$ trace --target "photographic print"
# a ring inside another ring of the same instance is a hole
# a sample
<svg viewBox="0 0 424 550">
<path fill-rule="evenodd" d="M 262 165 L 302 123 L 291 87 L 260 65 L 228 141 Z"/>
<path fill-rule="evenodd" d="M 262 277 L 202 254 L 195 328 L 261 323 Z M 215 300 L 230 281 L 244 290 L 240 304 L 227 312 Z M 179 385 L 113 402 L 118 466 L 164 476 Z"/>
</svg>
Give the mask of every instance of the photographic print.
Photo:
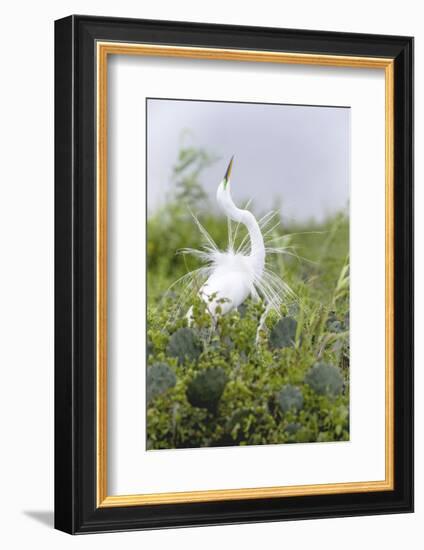
<svg viewBox="0 0 424 550">
<path fill-rule="evenodd" d="M 166 449 L 349 441 L 349 210 L 350 108 L 343 107 L 265 104 L 165 99 L 147 99 L 147 406 L 147 449 Z"/>
<path fill-rule="evenodd" d="M 413 37 L 127 19 L 71 15 L 55 23 L 55 527 L 71 534 L 409 512 L 413 511 Z"/>
</svg>

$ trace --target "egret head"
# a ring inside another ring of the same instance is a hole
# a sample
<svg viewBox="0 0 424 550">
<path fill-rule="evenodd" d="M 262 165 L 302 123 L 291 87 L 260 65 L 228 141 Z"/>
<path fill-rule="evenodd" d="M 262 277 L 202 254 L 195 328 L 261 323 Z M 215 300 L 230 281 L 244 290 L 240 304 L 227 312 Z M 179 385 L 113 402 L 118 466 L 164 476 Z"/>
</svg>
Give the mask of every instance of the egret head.
<svg viewBox="0 0 424 550">
<path fill-rule="evenodd" d="M 238 209 L 234 203 L 231 194 L 231 188 L 230 181 L 233 163 L 233 156 L 230 161 L 223 179 L 218 187 L 217 192 L 217 202 L 221 209 L 225 212 L 228 217 L 234 221 L 242 221 L 244 218 L 246 212 Z"/>
<path fill-rule="evenodd" d="M 230 181 L 233 163 L 234 155 L 229 163 L 223 179 L 218 187 L 217 192 L 217 200 L 219 204 L 226 201 L 230 195 Z"/>
<path fill-rule="evenodd" d="M 232 168 L 234 156 L 234 154 L 231 158 L 231 159 L 228 166 L 222 183 L 223 183 L 223 186 L 225 190 L 230 181 Z"/>
</svg>

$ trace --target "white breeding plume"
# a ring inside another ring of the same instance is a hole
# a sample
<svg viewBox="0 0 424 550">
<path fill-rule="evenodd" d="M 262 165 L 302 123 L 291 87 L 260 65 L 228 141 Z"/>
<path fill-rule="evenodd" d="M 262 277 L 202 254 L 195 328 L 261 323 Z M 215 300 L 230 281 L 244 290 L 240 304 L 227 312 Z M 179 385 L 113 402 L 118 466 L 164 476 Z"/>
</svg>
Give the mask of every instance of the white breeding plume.
<svg viewBox="0 0 424 550">
<path fill-rule="evenodd" d="M 227 251 L 220 251 L 212 238 L 196 217 L 192 216 L 206 243 L 201 250 L 193 249 L 184 249 L 179 252 L 194 255 L 205 264 L 200 268 L 185 275 L 180 282 L 184 282 L 187 289 L 192 289 L 195 281 L 199 278 L 204 281 L 197 293 L 205 303 L 212 317 L 216 318 L 218 314 L 224 315 L 239 306 L 250 296 L 255 300 L 263 299 L 266 305 L 265 313 L 260 323 L 261 328 L 268 313 L 272 309 L 278 312 L 288 297 L 295 298 L 294 294 L 288 285 L 266 265 L 267 254 L 288 253 L 289 246 L 282 247 L 268 246 L 263 237 L 272 234 L 279 222 L 275 224 L 262 235 L 262 230 L 273 223 L 278 213 L 270 212 L 258 221 L 250 210 L 237 208 L 231 196 L 231 175 L 233 163 L 232 157 L 222 181 L 218 187 L 216 196 L 218 204 L 228 218 L 229 238 Z M 240 223 L 247 229 L 247 235 L 236 250 L 235 241 Z M 192 306 L 186 315 L 191 323 Z M 231 222 L 238 223 L 233 235 Z M 272 235 L 269 244 L 276 240 Z"/>
</svg>

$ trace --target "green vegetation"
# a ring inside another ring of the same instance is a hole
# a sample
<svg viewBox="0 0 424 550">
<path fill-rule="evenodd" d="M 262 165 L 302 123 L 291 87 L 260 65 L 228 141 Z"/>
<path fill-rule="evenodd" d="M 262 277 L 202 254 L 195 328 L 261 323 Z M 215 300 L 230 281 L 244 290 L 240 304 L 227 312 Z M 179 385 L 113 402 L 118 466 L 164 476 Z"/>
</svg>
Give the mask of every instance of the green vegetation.
<svg viewBox="0 0 424 550">
<path fill-rule="evenodd" d="M 148 219 L 148 292 L 147 447 L 153 449 L 336 441 L 349 440 L 349 269 L 348 258 L 349 222 L 345 215 L 339 214 L 321 224 L 287 225 L 282 219 L 267 237 L 286 247 L 286 254 L 270 256 L 270 266 L 294 291 L 296 299 L 284 305 L 278 315 L 271 313 L 257 343 L 257 330 L 265 305 L 248 299 L 239 309 L 219 318 L 214 327 L 204 304 L 193 294 L 184 297 L 184 282 L 174 286 L 175 281 L 200 265 L 196 259 L 176 253 L 183 248 L 202 248 L 202 238 L 190 214 L 191 209 L 223 250 L 228 244 L 228 222 L 208 201 L 199 182 L 202 170 L 215 160 L 197 149 L 182 149 L 173 176 L 175 193 L 167 199 L 166 205 L 153 213 Z M 185 314 L 193 304 L 193 323 L 189 328 Z M 245 235 L 240 228 L 237 241 L 241 241 Z"/>
</svg>

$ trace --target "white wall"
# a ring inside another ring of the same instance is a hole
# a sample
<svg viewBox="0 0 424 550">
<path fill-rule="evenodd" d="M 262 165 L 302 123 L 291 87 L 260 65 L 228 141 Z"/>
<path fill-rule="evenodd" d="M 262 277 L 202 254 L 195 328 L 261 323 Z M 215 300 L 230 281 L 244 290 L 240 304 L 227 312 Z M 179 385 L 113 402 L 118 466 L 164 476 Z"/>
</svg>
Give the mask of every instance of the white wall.
<svg viewBox="0 0 424 550">
<path fill-rule="evenodd" d="M 1 143 L 0 182 L 0 364 L 3 377 L 0 386 L 0 526 L 0 540 L 5 548 L 87 548 L 139 547 L 230 548 L 235 545 L 253 549 L 262 546 L 345 550 L 378 546 L 386 548 L 422 548 L 424 513 L 424 492 L 422 467 L 424 456 L 424 400 L 420 398 L 424 377 L 420 367 L 423 361 L 423 293 L 419 284 L 416 290 L 417 310 L 416 401 L 416 513 L 412 515 L 390 516 L 194 529 L 73 537 L 51 530 L 53 458 L 53 63 L 53 20 L 72 13 L 198 21 L 360 32 L 414 35 L 416 39 L 416 201 L 418 214 L 423 203 L 423 151 L 424 35 L 419 3 L 412 0 L 375 2 L 360 0 L 348 2 L 332 2 L 328 0 L 295 2 L 243 2 L 184 0 L 159 0 L 141 3 L 128 0 L 52 1 L 25 2 L 17 0 L 3 5 L 0 38 L 2 43 L 0 121 Z M 416 281 L 423 280 L 423 244 L 424 216 L 418 215 L 416 233 L 417 248 Z"/>
</svg>

